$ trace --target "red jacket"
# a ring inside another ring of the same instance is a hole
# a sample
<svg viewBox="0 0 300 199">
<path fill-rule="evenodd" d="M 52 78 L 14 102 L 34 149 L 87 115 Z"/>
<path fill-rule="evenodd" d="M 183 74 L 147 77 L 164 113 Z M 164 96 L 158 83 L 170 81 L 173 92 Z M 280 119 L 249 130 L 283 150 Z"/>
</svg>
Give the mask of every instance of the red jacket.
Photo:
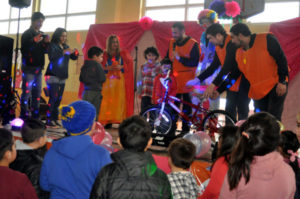
<svg viewBox="0 0 300 199">
<path fill-rule="evenodd" d="M 164 97 L 166 90 L 162 84 L 160 80 L 160 78 L 165 78 L 166 76 L 167 75 L 160 74 L 154 79 L 154 83 L 153 90 L 152 99 L 154 103 L 154 104 L 158 104 L 157 100 Z M 177 90 L 177 85 L 175 76 L 172 74 L 170 74 L 170 79 L 171 79 L 168 84 L 169 88 L 169 95 L 174 96 L 176 96 Z"/>
</svg>

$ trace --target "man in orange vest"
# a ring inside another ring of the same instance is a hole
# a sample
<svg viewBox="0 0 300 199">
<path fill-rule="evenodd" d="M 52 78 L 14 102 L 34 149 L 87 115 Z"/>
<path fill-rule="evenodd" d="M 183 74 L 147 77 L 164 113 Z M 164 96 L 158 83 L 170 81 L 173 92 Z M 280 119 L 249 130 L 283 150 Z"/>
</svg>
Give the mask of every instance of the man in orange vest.
<svg viewBox="0 0 300 199">
<path fill-rule="evenodd" d="M 271 113 L 279 120 L 281 120 L 284 102 L 287 93 L 288 71 L 287 61 L 284 53 L 278 41 L 274 35 L 270 33 L 252 34 L 247 25 L 242 23 L 240 23 L 233 26 L 230 31 L 231 32 L 232 42 L 238 47 L 242 47 L 237 50 L 235 58 L 238 64 L 228 77 L 228 81 L 221 85 L 217 90 L 218 94 L 226 89 L 226 87 L 230 81 L 236 79 L 242 72 L 250 84 L 248 96 L 254 100 L 255 112 L 264 111 Z"/>
<path fill-rule="evenodd" d="M 221 66 L 221 70 L 210 85 L 209 85 L 204 93 L 204 97 L 209 97 L 212 93 L 216 86 L 220 85 L 225 77 L 231 72 L 233 66 L 237 67 L 237 63 L 235 59 L 235 55 L 237 48 L 231 41 L 231 37 L 227 34 L 224 28 L 219 24 L 217 23 L 210 26 L 206 31 L 207 37 L 211 43 L 212 43 L 216 46 L 215 53 L 213 61 L 209 67 L 204 71 L 196 78 L 188 82 L 187 86 L 193 85 L 195 82 L 199 81 L 203 82 L 207 78 L 214 74 L 215 71 Z M 242 75 L 238 80 L 233 83 L 227 91 L 226 100 L 226 105 L 225 109 L 229 114 L 235 118 L 238 111 L 238 120 L 242 120 L 248 117 L 250 99 L 248 97 L 249 82 Z"/>
<path fill-rule="evenodd" d="M 190 37 L 185 35 L 185 28 L 183 24 L 179 22 L 175 22 L 172 27 L 172 37 L 173 37 L 170 41 L 168 52 L 166 57 L 170 59 L 173 63 L 173 73 L 176 78 L 177 82 L 177 93 L 176 97 L 183 98 L 184 101 L 191 102 L 189 92 L 190 90 L 186 88 L 186 84 L 189 80 L 194 79 L 196 70 L 198 65 L 200 52 L 199 51 L 199 46 L 198 42 L 194 39 Z M 191 107 L 184 104 L 182 110 L 185 114 L 190 115 L 192 111 Z M 188 123 L 185 121 L 183 121 L 182 128 L 183 133 L 189 132 L 190 128 Z"/>
</svg>

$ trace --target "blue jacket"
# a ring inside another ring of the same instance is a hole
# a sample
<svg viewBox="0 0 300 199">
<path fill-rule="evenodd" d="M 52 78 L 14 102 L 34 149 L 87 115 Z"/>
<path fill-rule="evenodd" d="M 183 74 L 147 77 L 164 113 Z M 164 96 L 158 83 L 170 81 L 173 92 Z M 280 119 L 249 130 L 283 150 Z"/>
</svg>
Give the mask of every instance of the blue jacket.
<svg viewBox="0 0 300 199">
<path fill-rule="evenodd" d="M 91 137 L 87 135 L 80 135 L 78 136 L 72 136 L 61 139 L 57 141 L 54 141 L 52 146 L 45 156 L 40 175 L 40 185 L 42 189 L 51 192 L 51 198 L 59 199 L 61 198 L 84 199 L 89 197 L 93 184 L 97 175 L 101 168 L 107 164 L 111 163 L 110 153 L 105 149 L 93 143 Z"/>
</svg>

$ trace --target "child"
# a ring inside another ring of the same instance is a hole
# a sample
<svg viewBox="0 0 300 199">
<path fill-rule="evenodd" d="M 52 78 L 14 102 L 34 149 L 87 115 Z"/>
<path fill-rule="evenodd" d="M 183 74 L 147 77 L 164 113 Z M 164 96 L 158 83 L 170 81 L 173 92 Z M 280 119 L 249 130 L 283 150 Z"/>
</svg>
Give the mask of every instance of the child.
<svg viewBox="0 0 300 199">
<path fill-rule="evenodd" d="M 47 139 L 46 134 L 46 127 L 44 123 L 36 119 L 30 118 L 25 120 L 21 130 L 22 138 L 23 141 L 17 140 L 16 141 L 17 157 L 15 161 L 11 165 L 10 163 L 10 168 L 23 173 L 26 174 L 29 179 L 34 187 L 39 198 L 49 198 L 49 193 L 42 190 L 39 185 L 40 172 L 42 164 L 44 157 L 44 147 L 46 144 Z"/>
<path fill-rule="evenodd" d="M 109 152 L 105 149 L 94 144 L 90 136 L 92 132 L 91 130 L 93 126 L 96 115 L 96 111 L 93 105 L 86 101 L 76 101 L 67 106 L 61 107 L 60 112 L 63 126 L 67 131 L 68 136 L 57 141 L 53 141 L 52 146 L 46 154 L 42 167 L 40 177 L 40 184 L 42 189 L 51 192 L 51 198 L 72 198 L 77 199 L 88 198 L 94 181 L 98 173 L 102 167 L 111 162 Z"/>
<path fill-rule="evenodd" d="M 237 142 L 240 137 L 240 133 L 238 131 L 238 127 L 234 126 L 226 126 L 221 129 L 220 128 L 221 134 L 219 138 L 217 154 L 217 159 L 214 163 L 212 167 L 212 170 L 210 179 L 209 183 L 204 192 L 199 198 L 200 199 L 218 199 L 222 185 L 228 170 L 228 167 L 230 155 L 234 148 Z"/>
<path fill-rule="evenodd" d="M 181 198 L 189 199 L 193 199 L 197 198 L 199 190 L 196 180 L 192 174 L 188 170 L 190 166 L 194 160 L 196 148 L 194 144 L 190 141 L 182 138 L 177 138 L 170 143 L 168 150 L 169 163 L 172 171 L 168 176 L 171 186 L 172 191 L 173 199 L 183 199 Z"/>
<path fill-rule="evenodd" d="M 152 105 L 151 100 L 152 99 L 153 85 L 154 78 L 160 73 L 160 63 L 156 60 L 158 60 L 159 56 L 157 49 L 154 47 L 148 47 L 144 52 L 144 56 L 146 60 L 146 64 L 145 62 L 141 67 L 142 84 L 141 87 L 141 112 L 144 112 L 148 107 Z"/>
<path fill-rule="evenodd" d="M 158 168 L 154 161 L 150 152 L 147 152 L 148 147 L 150 147 L 152 142 L 151 133 L 152 133 L 150 125 L 140 116 L 133 116 L 128 118 L 121 123 L 119 127 L 119 134 L 118 143 L 124 149 L 110 155 L 114 161 L 114 163 L 108 165 L 101 170 L 94 183 L 90 197 L 91 199 L 102 198 L 110 199 L 111 198 L 141 198 L 145 199 L 156 198 L 172 198 L 169 181 L 165 173 Z"/>
<path fill-rule="evenodd" d="M 26 175 L 8 168 L 9 164 L 15 160 L 16 156 L 16 150 L 12 134 L 10 131 L 1 128 L 0 131 L 0 194 L 1 198 L 10 199 L 20 198 L 29 199 L 37 199 L 37 196 L 33 187 Z"/>
<path fill-rule="evenodd" d="M 251 199 L 256 198 L 289 199 L 293 198 L 296 190 L 294 173 L 290 166 L 285 163 L 282 156 L 277 151 L 280 139 L 280 128 L 275 117 L 268 113 L 264 112 L 260 112 L 251 116 L 243 123 L 239 129 L 240 134 L 242 135 L 231 155 L 230 160 L 229 169 L 220 192 L 220 199 L 235 198 Z"/>
<path fill-rule="evenodd" d="M 299 148 L 299 142 L 296 135 L 291 131 L 287 131 L 287 130 L 281 132 L 281 142 L 279 150 L 282 154 L 285 159 L 286 162 L 291 166 L 295 173 L 296 179 L 296 189 L 295 198 L 300 198 L 300 178 L 299 165 L 299 161 L 297 155 L 298 155 L 297 152 Z"/>
<path fill-rule="evenodd" d="M 106 78 L 105 73 L 102 67 L 101 63 L 103 60 L 103 51 L 100 47 L 92 46 L 88 51 L 88 56 L 89 60 L 85 60 L 84 64 L 81 69 L 80 78 L 80 83 L 81 81 L 84 85 L 84 89 L 83 100 L 85 100 L 93 104 L 96 110 L 96 121 L 98 121 L 98 117 L 100 110 L 102 98 L 102 93 L 101 95 L 102 88 L 102 84 L 105 82 Z"/>
<path fill-rule="evenodd" d="M 169 69 L 170 71 L 169 76 L 168 89 L 169 95 L 174 96 L 176 96 L 177 90 L 177 86 L 176 79 L 172 72 L 172 62 L 167 58 L 166 58 L 161 61 L 162 74 L 157 75 L 154 80 L 154 85 L 153 89 L 152 100 L 154 104 L 158 104 L 160 99 L 164 97 L 166 90 L 166 89 L 163 84 L 164 84 L 166 79 L 163 79 L 167 76 Z"/>
</svg>

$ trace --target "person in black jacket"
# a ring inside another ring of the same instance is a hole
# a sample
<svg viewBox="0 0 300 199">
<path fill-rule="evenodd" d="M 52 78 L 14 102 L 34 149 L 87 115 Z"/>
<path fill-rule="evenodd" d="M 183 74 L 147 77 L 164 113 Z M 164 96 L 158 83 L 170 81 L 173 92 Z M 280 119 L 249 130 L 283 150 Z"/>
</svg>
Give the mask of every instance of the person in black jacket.
<svg viewBox="0 0 300 199">
<path fill-rule="evenodd" d="M 17 140 L 16 141 L 17 157 L 14 162 L 10 163 L 10 168 L 20 172 L 26 174 L 35 189 L 39 199 L 45 199 L 49 198 L 49 192 L 44 191 L 41 189 L 39 184 L 40 172 L 42 164 L 46 150 L 46 141 L 47 141 L 45 124 L 39 120 L 31 118 L 27 118 L 22 127 L 21 132 L 23 141 Z"/>
<path fill-rule="evenodd" d="M 31 24 L 30 28 L 23 33 L 21 40 L 22 66 L 22 84 L 21 107 L 21 112 L 20 117 L 24 118 L 28 117 L 29 113 L 28 106 L 29 108 L 29 99 L 31 99 L 31 116 L 35 118 L 39 118 L 39 107 L 40 99 L 42 84 L 42 72 L 45 63 L 44 54 L 46 54 L 50 39 L 49 40 L 49 36 L 40 31 L 40 27 L 41 28 L 46 17 L 40 12 L 34 12 L 31 18 Z"/>
<path fill-rule="evenodd" d="M 171 187 L 166 174 L 158 168 L 153 159 L 151 153 L 146 151 L 152 142 L 150 125 L 140 116 L 133 116 L 123 121 L 120 125 L 118 142 L 124 149 L 114 153 L 111 156 L 114 162 L 104 167 L 99 173 L 94 183 L 90 196 L 91 199 L 106 198 L 104 199 L 115 198 L 141 198 L 145 199 L 160 198 L 172 198 Z"/>
<path fill-rule="evenodd" d="M 68 78 L 69 59 L 76 60 L 78 57 L 78 49 L 72 49 L 66 44 L 67 38 L 67 31 L 63 28 L 57 28 L 53 34 L 52 37 L 48 52 L 49 60 L 50 61 L 45 74 L 46 78 L 46 81 L 49 93 L 49 97 L 48 106 L 49 108 L 47 114 L 47 126 L 52 127 L 56 127 L 61 125 L 58 122 L 58 108 L 60 104 L 63 94 L 65 86 L 66 79 Z"/>
<path fill-rule="evenodd" d="M 105 82 L 106 78 L 105 73 L 102 67 L 101 63 L 103 59 L 103 51 L 100 47 L 92 46 L 88 51 L 88 56 L 89 60 L 85 60 L 84 64 L 81 69 L 80 78 L 80 83 L 81 81 L 84 85 L 84 89 L 83 100 L 85 100 L 93 104 L 96 110 L 96 121 L 98 121 L 98 115 L 99 115 L 102 98 L 102 84 Z"/>
</svg>

